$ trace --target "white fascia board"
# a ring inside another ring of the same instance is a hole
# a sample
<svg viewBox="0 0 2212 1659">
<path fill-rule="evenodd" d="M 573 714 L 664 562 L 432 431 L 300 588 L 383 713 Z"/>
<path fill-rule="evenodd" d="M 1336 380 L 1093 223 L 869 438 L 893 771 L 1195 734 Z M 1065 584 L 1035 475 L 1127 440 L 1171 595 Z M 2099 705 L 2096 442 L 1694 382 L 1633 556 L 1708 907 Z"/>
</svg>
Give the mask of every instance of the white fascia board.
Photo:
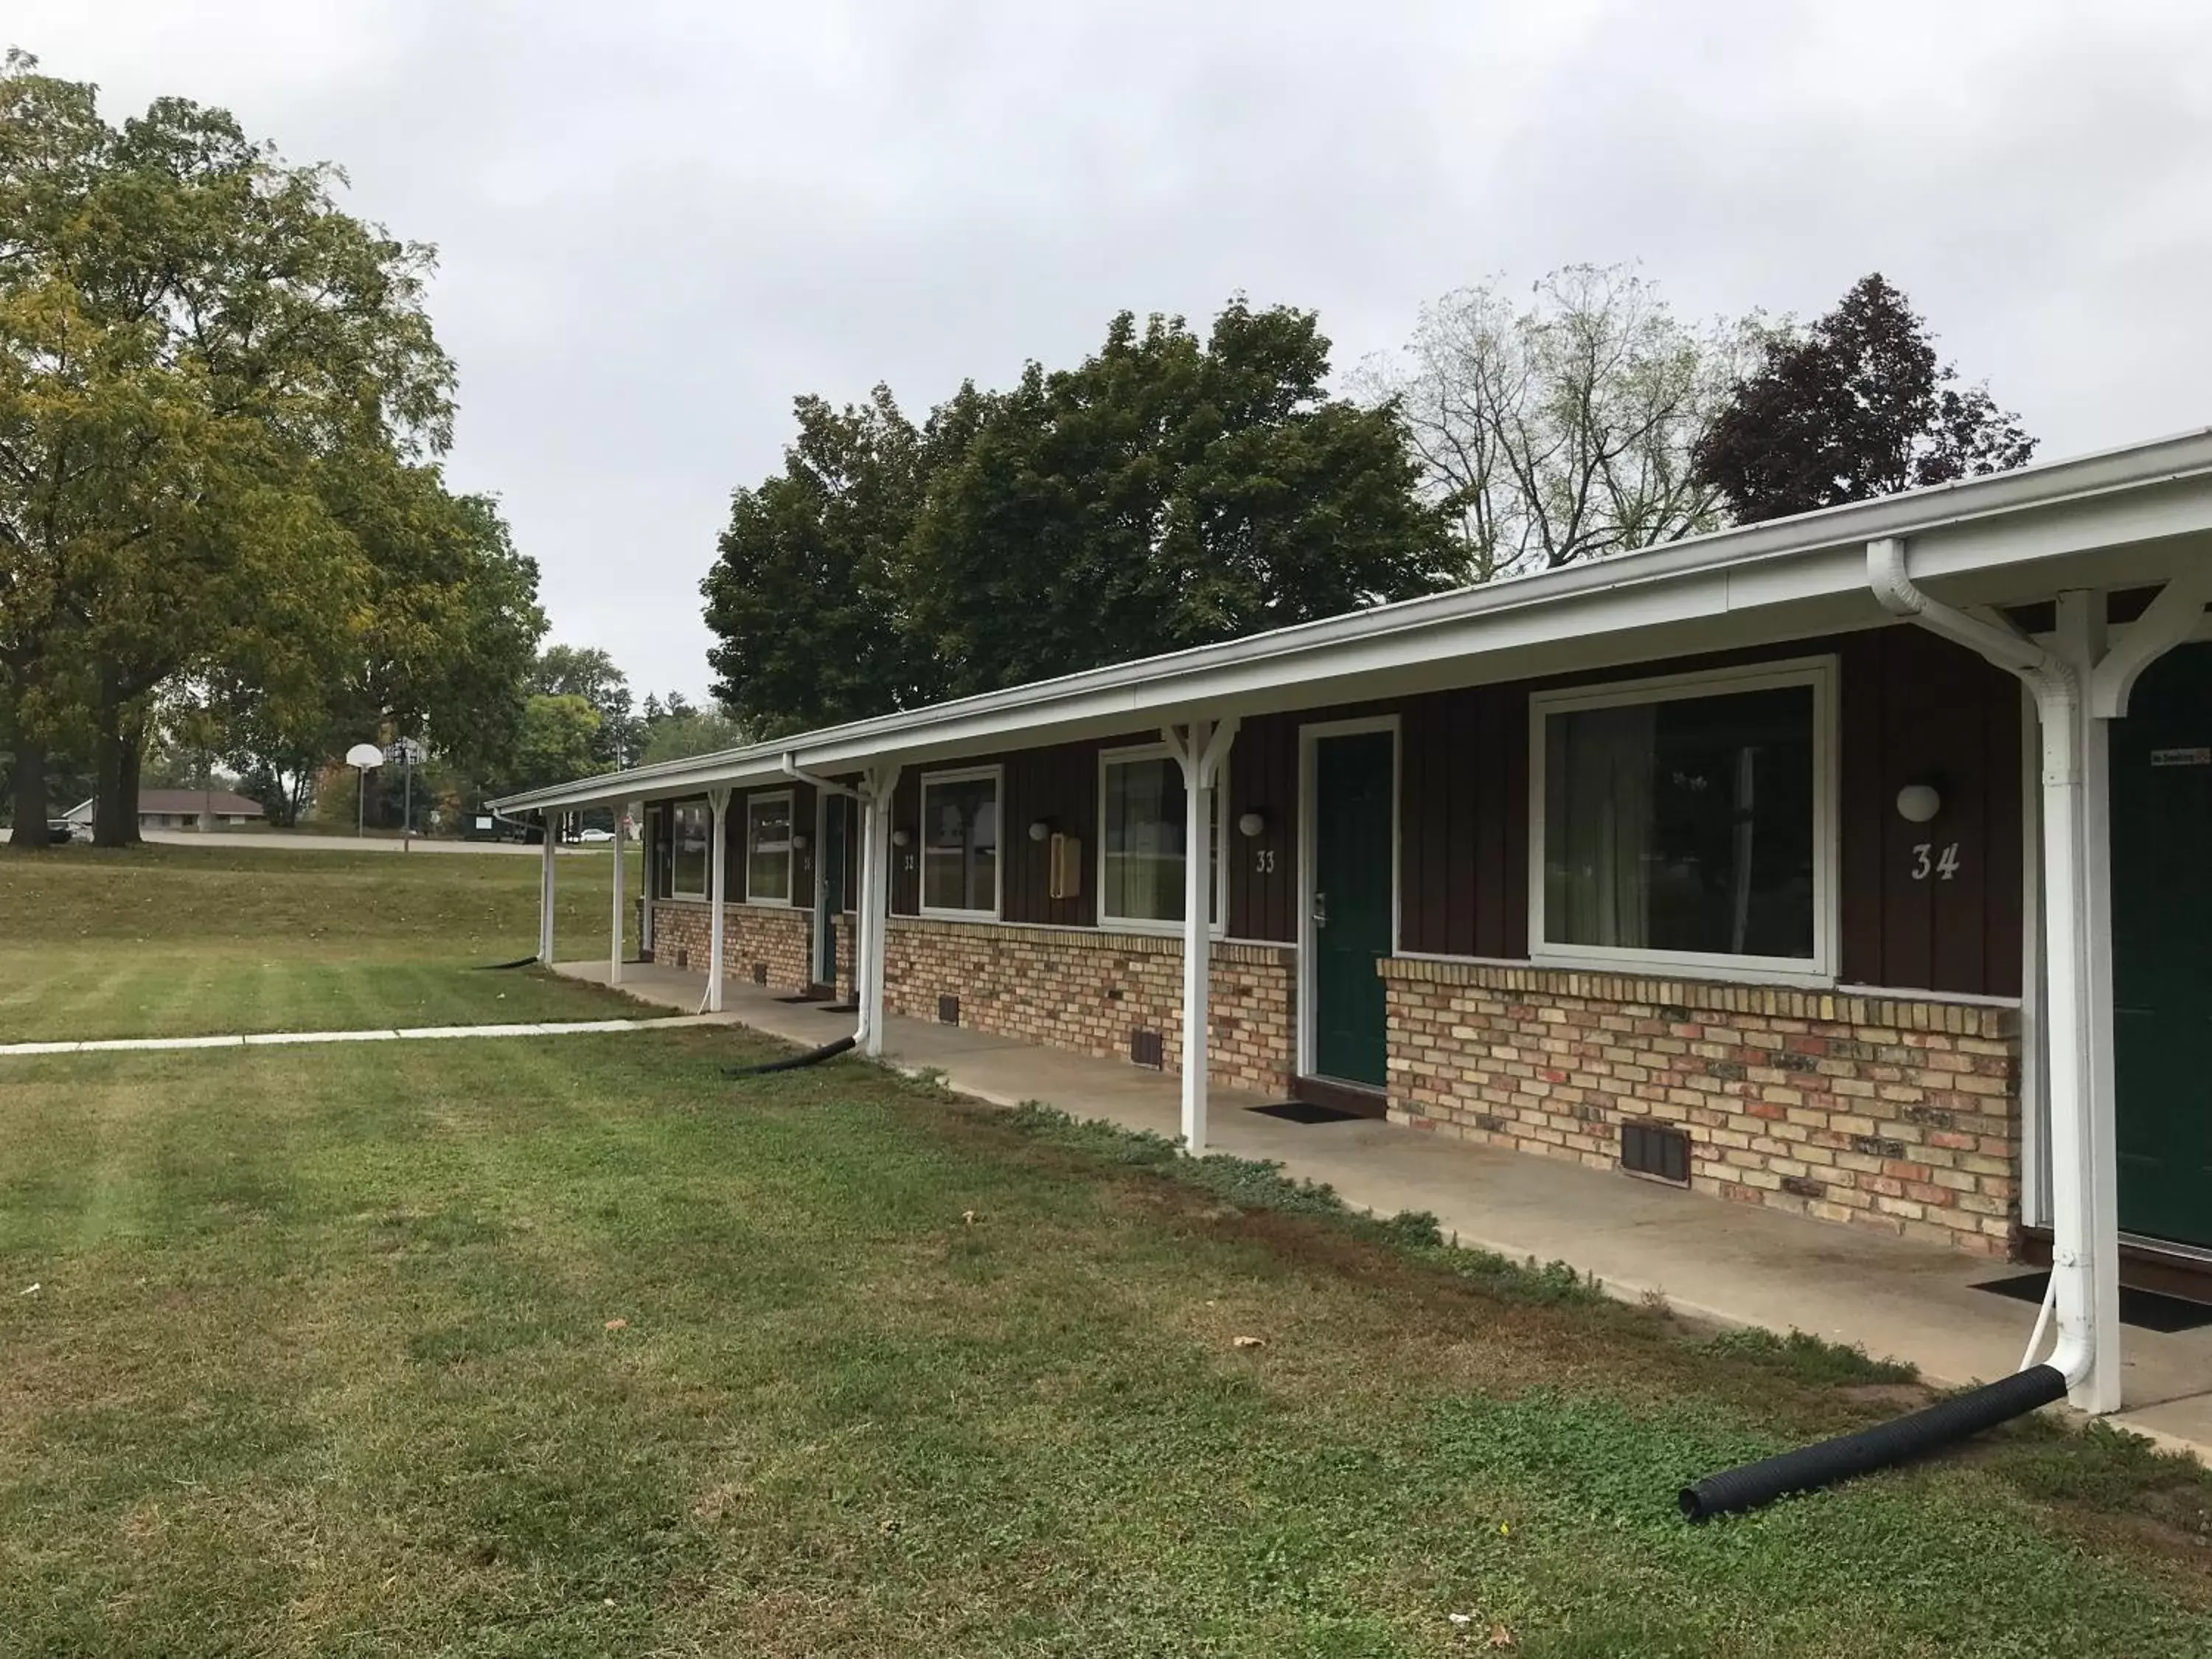
<svg viewBox="0 0 2212 1659">
<path fill-rule="evenodd" d="M 1699 537 L 1632 554 L 1389 605 L 1166 655 L 1124 663 L 651 769 L 592 779 L 493 803 L 501 811 L 672 795 L 781 780 L 783 755 L 809 771 L 834 773 L 890 757 L 915 758 L 1144 728 L 1179 708 L 1219 714 L 1287 705 L 1322 687 L 1337 696 L 1380 695 L 1385 683 L 1449 662 L 1462 664 L 1460 680 L 1484 679 L 1533 652 L 1554 659 L 1546 672 L 1636 658 L 1625 637 L 1764 618 L 1774 636 L 1884 622 L 1864 587 L 1865 544 L 1892 536 L 1913 541 L 1916 578 L 1985 578 L 1997 592 L 2006 574 L 2073 556 L 2212 532 L 2212 428 L 2118 450 L 1980 477 Z"/>
</svg>

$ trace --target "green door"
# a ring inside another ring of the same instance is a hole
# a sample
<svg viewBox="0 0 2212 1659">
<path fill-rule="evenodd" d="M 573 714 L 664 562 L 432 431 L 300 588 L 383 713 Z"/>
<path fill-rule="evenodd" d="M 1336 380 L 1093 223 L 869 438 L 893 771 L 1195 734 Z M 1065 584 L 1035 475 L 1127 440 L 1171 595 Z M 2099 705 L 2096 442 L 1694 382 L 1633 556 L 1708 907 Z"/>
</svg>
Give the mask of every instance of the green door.
<svg viewBox="0 0 2212 1659">
<path fill-rule="evenodd" d="M 2180 647 L 2147 670 L 2132 694 L 2129 715 L 2112 725 L 2111 749 L 2112 950 L 2119 1219 L 2125 1232 L 2212 1247 L 2212 645 Z"/>
<path fill-rule="evenodd" d="M 1313 1066 L 1320 1077 L 1381 1089 L 1386 1082 L 1386 1000 L 1376 963 L 1393 948 L 1393 834 L 1395 793 L 1395 738 L 1388 731 L 1320 738 L 1313 743 L 1314 796 L 1311 912 L 1313 925 Z"/>
<path fill-rule="evenodd" d="M 850 809 L 849 797 L 833 795 L 825 799 L 822 816 L 823 833 L 817 861 L 818 887 L 814 977 L 817 984 L 835 988 L 837 978 L 837 933 L 845 924 L 843 919 L 848 813 Z"/>
</svg>

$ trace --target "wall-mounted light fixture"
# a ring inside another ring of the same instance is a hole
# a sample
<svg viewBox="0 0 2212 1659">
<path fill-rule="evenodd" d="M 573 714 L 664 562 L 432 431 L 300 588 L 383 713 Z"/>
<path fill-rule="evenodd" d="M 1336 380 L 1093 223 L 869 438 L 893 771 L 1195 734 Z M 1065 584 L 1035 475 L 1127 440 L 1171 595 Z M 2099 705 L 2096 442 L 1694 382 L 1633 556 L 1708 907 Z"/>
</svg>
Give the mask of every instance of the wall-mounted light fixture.
<svg viewBox="0 0 2212 1659">
<path fill-rule="evenodd" d="M 911 832 L 904 828 L 894 828 L 890 836 L 891 843 L 895 846 L 902 848 L 910 844 L 912 838 Z"/>
<path fill-rule="evenodd" d="M 1902 787 L 1896 798 L 1895 805 L 1899 816 L 1908 822 L 1917 824 L 1928 823 L 1938 815 L 1942 805 L 1942 797 L 1937 788 L 1928 782 L 1917 782 Z"/>
<path fill-rule="evenodd" d="M 1051 825 L 1049 820 L 1040 818 L 1031 822 L 1027 828 L 1028 838 L 1034 842 L 1042 842 L 1048 840 L 1051 834 Z"/>
<path fill-rule="evenodd" d="M 1237 828 L 1240 835 L 1246 838 L 1255 838 L 1264 833 L 1267 826 L 1267 819 L 1263 812 L 1255 810 L 1242 813 L 1237 822 Z"/>
<path fill-rule="evenodd" d="M 809 837 L 805 832 L 795 832 L 790 837 L 790 844 L 794 851 L 804 852 L 809 845 Z"/>
</svg>

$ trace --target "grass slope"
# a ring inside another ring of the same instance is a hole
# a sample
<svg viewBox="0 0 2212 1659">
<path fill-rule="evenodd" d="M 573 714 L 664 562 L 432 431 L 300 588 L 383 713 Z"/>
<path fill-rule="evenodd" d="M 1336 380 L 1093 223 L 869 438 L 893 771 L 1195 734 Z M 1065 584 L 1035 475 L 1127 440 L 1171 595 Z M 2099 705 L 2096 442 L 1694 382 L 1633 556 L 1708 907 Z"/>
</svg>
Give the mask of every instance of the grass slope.
<svg viewBox="0 0 2212 1659">
<path fill-rule="evenodd" d="M 1156 1142 L 961 1104 L 854 1062 L 736 1085 L 719 1074 L 744 1039 L 700 1032 L 381 1049 L 67 1057 L 0 1068 L 0 1600 L 10 1655 L 2169 1655 L 2204 1653 L 2212 1595 L 2203 1479 L 2115 1437 L 1999 1436 L 1976 1454 L 1692 1530 L 1671 1509 L 1684 1477 L 1896 1409 L 1898 1389 L 1765 1343 L 1717 1344 L 1548 1275 L 1451 1259 L 1417 1223 L 1361 1223 L 1246 1164 L 1169 1162 Z"/>
<path fill-rule="evenodd" d="M 477 966 L 528 955 L 536 948 L 539 863 L 537 858 L 491 854 L 396 854 L 258 848 L 246 845 L 151 846 L 120 851 L 73 848 L 0 855 L 0 1042 L 605 1017 L 629 1006 L 585 988 L 526 974 L 485 974 Z M 558 860 L 556 933 L 561 955 L 603 956 L 607 949 L 611 858 L 586 853 Z M 629 891 L 635 892 L 638 865 L 633 851 Z"/>
</svg>

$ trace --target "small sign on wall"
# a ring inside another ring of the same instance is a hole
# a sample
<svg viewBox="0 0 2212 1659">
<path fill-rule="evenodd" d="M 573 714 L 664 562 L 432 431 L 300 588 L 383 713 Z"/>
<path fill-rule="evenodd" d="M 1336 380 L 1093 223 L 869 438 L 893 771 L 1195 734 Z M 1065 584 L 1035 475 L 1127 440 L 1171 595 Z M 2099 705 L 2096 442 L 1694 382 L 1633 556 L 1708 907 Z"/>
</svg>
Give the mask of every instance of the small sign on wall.
<svg viewBox="0 0 2212 1659">
<path fill-rule="evenodd" d="M 2152 750 L 2149 763 L 2154 768 L 2190 766 L 2212 766 L 2212 746 L 2189 746 Z"/>
</svg>

